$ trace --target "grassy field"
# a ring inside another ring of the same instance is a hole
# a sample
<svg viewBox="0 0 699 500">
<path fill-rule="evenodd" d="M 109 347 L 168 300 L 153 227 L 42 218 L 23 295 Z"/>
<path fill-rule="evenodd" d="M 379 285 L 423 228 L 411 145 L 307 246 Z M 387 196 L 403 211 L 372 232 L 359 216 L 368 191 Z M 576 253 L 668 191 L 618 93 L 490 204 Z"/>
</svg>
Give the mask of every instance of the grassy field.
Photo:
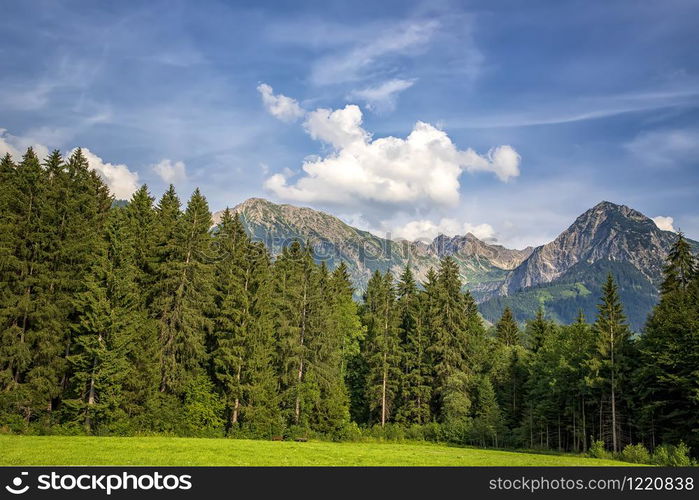
<svg viewBox="0 0 699 500">
<path fill-rule="evenodd" d="M 0 465 L 114 465 L 185 466 L 433 466 L 579 466 L 632 465 L 624 462 L 594 459 L 572 455 L 554 455 L 464 448 L 425 443 L 353 443 L 309 442 L 303 443 L 221 439 L 174 438 L 162 437 L 85 437 L 0 435 Z"/>
</svg>

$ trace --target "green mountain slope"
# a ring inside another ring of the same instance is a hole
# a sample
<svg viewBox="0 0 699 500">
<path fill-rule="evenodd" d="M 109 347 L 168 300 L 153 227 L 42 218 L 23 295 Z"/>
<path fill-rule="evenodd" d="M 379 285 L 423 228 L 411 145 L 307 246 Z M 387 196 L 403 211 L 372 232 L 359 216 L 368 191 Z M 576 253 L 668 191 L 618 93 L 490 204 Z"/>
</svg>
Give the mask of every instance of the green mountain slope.
<svg viewBox="0 0 699 500">
<path fill-rule="evenodd" d="M 607 260 L 600 260 L 592 264 L 580 263 L 575 265 L 554 282 L 529 287 L 509 296 L 500 296 L 489 299 L 479 305 L 480 310 L 484 317 L 492 322 L 497 321 L 505 307 L 510 307 L 518 321 L 525 321 L 534 317 L 539 308 L 543 307 L 547 317 L 563 323 L 572 323 L 576 318 L 581 309 L 589 321 L 593 321 L 597 312 L 597 306 L 601 292 L 601 287 L 608 273 L 612 273 L 619 285 L 621 298 L 631 326 L 636 331 L 640 331 L 648 314 L 657 301 L 657 289 L 644 275 L 628 262 L 618 262 Z"/>
</svg>

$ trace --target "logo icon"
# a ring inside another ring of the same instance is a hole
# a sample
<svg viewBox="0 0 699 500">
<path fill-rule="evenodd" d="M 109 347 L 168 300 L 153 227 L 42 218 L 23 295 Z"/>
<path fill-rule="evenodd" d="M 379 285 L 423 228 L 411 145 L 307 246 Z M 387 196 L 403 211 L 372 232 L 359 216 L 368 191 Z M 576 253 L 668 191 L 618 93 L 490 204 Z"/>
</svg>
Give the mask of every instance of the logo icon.
<svg viewBox="0 0 699 500">
<path fill-rule="evenodd" d="M 25 493 L 29 489 L 29 485 L 25 485 L 24 487 L 21 487 L 23 482 L 23 478 L 21 476 L 26 476 L 28 475 L 28 472 L 21 472 L 21 475 L 16 477 L 12 480 L 12 486 L 9 485 L 5 486 L 6 490 L 11 493 L 17 495 Z"/>
</svg>

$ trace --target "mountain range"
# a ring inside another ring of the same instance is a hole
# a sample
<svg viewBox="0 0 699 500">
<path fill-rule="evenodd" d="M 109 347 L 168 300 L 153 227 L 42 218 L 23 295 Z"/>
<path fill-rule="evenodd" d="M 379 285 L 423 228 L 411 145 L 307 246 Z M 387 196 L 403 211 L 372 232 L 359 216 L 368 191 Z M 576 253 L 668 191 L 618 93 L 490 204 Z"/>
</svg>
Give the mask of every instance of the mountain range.
<svg viewBox="0 0 699 500">
<path fill-rule="evenodd" d="M 482 241 L 470 233 L 454 236 L 439 235 L 431 243 L 390 240 L 350 226 L 332 215 L 310 208 L 274 203 L 261 198 L 252 198 L 234 207 L 252 238 L 263 242 L 274 256 L 295 239 L 310 244 L 316 261 L 325 261 L 331 270 L 342 261 L 346 263 L 359 297 L 374 270 L 391 271 L 396 277 L 408 263 L 419 281 L 424 279 L 430 267 L 437 268 L 442 257 L 451 256 L 458 264 L 464 285 L 474 296 L 484 317 L 492 323 L 497 320 L 505 306 L 510 306 L 518 322 L 530 319 L 541 306 L 549 318 L 563 322 L 571 322 L 581 309 L 590 321 L 594 318 L 602 284 L 608 273 L 615 275 L 630 324 L 638 332 L 658 298 L 657 289 L 662 279 L 662 271 L 667 254 L 676 237 L 675 232 L 660 230 L 651 219 L 629 207 L 604 201 L 582 214 L 553 241 L 544 245 L 517 250 Z M 213 221 L 219 221 L 221 212 L 216 212 Z M 699 243 L 690 241 L 696 251 Z"/>
</svg>

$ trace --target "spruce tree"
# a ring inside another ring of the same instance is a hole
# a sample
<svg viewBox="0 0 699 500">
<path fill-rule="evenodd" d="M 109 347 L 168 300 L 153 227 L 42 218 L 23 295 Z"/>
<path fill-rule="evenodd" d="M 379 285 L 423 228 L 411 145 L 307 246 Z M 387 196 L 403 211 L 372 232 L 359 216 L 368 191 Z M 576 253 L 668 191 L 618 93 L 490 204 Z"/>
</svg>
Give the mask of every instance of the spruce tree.
<svg viewBox="0 0 699 500">
<path fill-rule="evenodd" d="M 349 398 L 344 379 L 343 364 L 343 349 L 347 343 L 345 335 L 355 340 L 361 331 L 356 316 L 347 316 L 347 299 L 351 300 L 351 289 L 347 287 L 348 283 L 336 282 L 331 278 L 324 261 L 318 270 L 318 288 L 320 292 L 318 306 L 315 310 L 316 315 L 311 317 L 316 332 L 309 341 L 312 362 L 309 366 L 308 372 L 316 381 L 319 396 L 315 399 L 310 426 L 316 431 L 328 435 L 339 435 L 349 423 Z M 337 285 L 342 292 L 338 295 Z"/>
<path fill-rule="evenodd" d="M 496 325 L 496 338 L 505 345 L 510 346 L 519 345 L 520 341 L 519 336 L 520 334 L 518 326 L 509 307 L 505 307 L 501 318 Z"/>
<path fill-rule="evenodd" d="M 537 311 L 535 318 L 527 323 L 526 328 L 526 335 L 529 346 L 534 352 L 538 351 L 541 347 L 550 330 L 551 326 L 550 322 L 545 319 L 543 307 L 540 307 Z"/>
<path fill-rule="evenodd" d="M 185 386 L 202 372 L 206 358 L 206 339 L 210 329 L 213 300 L 212 265 L 210 261 L 211 236 L 209 231 L 213 221 L 206 201 L 197 188 L 189 201 L 183 215 L 179 215 L 179 203 L 172 187 L 166 192 L 158 207 L 160 213 L 157 246 L 159 252 L 156 266 L 154 296 L 151 308 L 153 316 L 158 322 L 160 349 L 160 391 L 178 395 L 183 394 Z"/>
<path fill-rule="evenodd" d="M 54 230 L 52 237 L 53 246 L 48 263 L 51 267 L 51 280 L 49 287 L 52 302 L 62 314 L 55 318 L 55 326 L 62 338 L 52 338 L 51 347 L 42 343 L 47 352 L 37 351 L 37 355 L 44 357 L 54 373 L 60 375 L 60 394 L 70 387 L 70 367 L 68 360 L 74 347 L 73 326 L 80 320 L 75 298 L 86 289 L 87 277 L 99 259 L 103 233 L 113 199 L 107 187 L 95 171 L 91 170 L 87 158 L 78 148 L 71 155 L 63 167 L 57 154 L 49 157 L 47 169 L 51 176 L 49 199 L 52 210 L 47 216 Z M 64 349 L 64 356 L 56 357 L 54 351 L 58 345 Z M 40 377 L 45 373 L 39 369 Z"/>
<path fill-rule="evenodd" d="M 469 377 L 479 370 L 484 347 L 485 331 L 474 300 L 468 292 L 463 292 L 457 264 L 451 257 L 446 257 L 441 263 L 433 293 L 434 297 L 430 299 L 429 322 L 432 340 L 429 350 L 434 369 L 434 395 L 438 398 L 437 403 L 442 420 L 451 420 L 450 408 L 460 408 L 457 412 L 459 420 L 463 421 L 464 409 L 468 406 Z"/>
<path fill-rule="evenodd" d="M 364 347 L 364 354 L 367 365 L 366 387 L 371 421 L 377 422 L 383 427 L 392 418 L 400 385 L 401 368 L 400 333 L 395 306 L 395 294 L 390 271 L 383 276 L 377 269 L 368 283 L 364 299 L 363 321 L 367 329 L 367 335 Z"/>
<path fill-rule="evenodd" d="M 215 246 L 218 253 L 214 266 L 215 309 L 211 361 L 214 377 L 218 384 L 227 410 L 229 428 L 233 430 L 242 426 L 255 435 L 269 435 L 280 430 L 273 367 L 273 337 L 269 299 L 270 269 L 266 252 L 258 246 L 251 243 L 240 221 L 230 210 L 226 208 L 214 234 Z"/>
<path fill-rule="evenodd" d="M 273 283 L 274 322 L 276 334 L 277 352 L 276 361 L 281 391 L 281 409 L 288 423 L 302 430 L 308 429 L 311 424 L 311 413 L 320 396 L 319 387 L 318 366 L 313 366 L 317 360 L 311 348 L 318 334 L 325 306 L 319 280 L 320 276 L 308 249 L 304 249 L 298 241 L 294 241 L 289 247 L 284 248 L 274 264 Z"/>
<path fill-rule="evenodd" d="M 592 327 L 587 322 L 581 309 L 574 323 L 564 327 L 563 349 L 565 354 L 561 362 L 562 368 L 561 384 L 563 388 L 562 392 L 565 397 L 567 410 L 570 415 L 573 441 L 573 451 L 587 451 L 587 408 L 590 404 L 590 388 L 586 381 L 590 376 L 589 367 L 586 361 L 595 348 L 596 335 Z"/>
<path fill-rule="evenodd" d="M 347 366 L 350 360 L 360 353 L 360 345 L 365 335 L 364 328 L 361 323 L 357 304 L 353 299 L 354 292 L 346 264 L 342 261 L 333 271 L 328 282 L 328 298 L 330 305 L 330 328 L 336 331 L 341 343 L 341 371 L 343 378 L 347 375 Z"/>
<path fill-rule="evenodd" d="M 77 295 L 76 304 L 79 320 L 73 327 L 75 332 L 74 345 L 69 359 L 72 369 L 73 398 L 67 401 L 77 421 L 83 423 L 88 433 L 98 426 L 104 429 L 122 428 L 127 425 L 127 415 L 133 417 L 134 407 L 147 402 L 142 400 L 141 387 L 143 381 L 154 387 L 157 382 L 153 365 L 145 366 L 139 363 L 144 354 L 153 354 L 154 331 L 149 322 L 145 310 L 140 307 L 140 295 L 136 282 L 137 274 L 131 241 L 128 237 L 127 222 L 123 209 L 112 209 L 105 231 L 104 242 L 97 260 L 86 280 L 86 290 Z"/>
<path fill-rule="evenodd" d="M 421 309 L 420 295 L 410 268 L 407 264 L 397 285 L 397 305 L 402 346 L 401 351 L 403 356 L 402 365 L 403 374 L 401 388 L 401 405 L 398 416 L 401 422 L 423 424 L 430 421 L 431 379 L 431 370 L 427 353 L 429 345 Z"/>
<path fill-rule="evenodd" d="M 639 396 L 642 400 L 646 428 L 653 441 L 657 439 L 667 442 L 676 443 L 682 440 L 695 448 L 699 447 L 699 438 L 696 438 L 699 427 L 699 347 L 699 283 L 696 272 L 696 258 L 692 253 L 684 236 L 680 233 L 669 253 L 659 303 L 650 315 L 640 342 L 641 361 L 638 371 Z"/>
<path fill-rule="evenodd" d="M 697 271 L 696 260 L 687 241 L 682 232 L 679 232 L 676 240 L 671 248 L 667 258 L 668 262 L 664 270 L 664 280 L 661 286 L 661 295 L 667 296 L 675 292 L 686 292 L 689 288 L 692 281 L 695 277 Z"/>
<path fill-rule="evenodd" d="M 134 263 L 137 271 L 136 282 L 142 291 L 141 298 L 142 302 L 145 307 L 149 306 L 151 298 L 151 291 L 153 286 L 154 268 L 156 257 L 155 247 L 157 234 L 156 229 L 157 225 L 156 220 L 157 214 L 153 204 L 154 200 L 151 196 L 146 185 L 142 185 L 134 194 L 125 208 L 125 215 L 127 222 L 128 236 L 132 243 Z"/>
<path fill-rule="evenodd" d="M 500 410 L 492 384 L 490 380 L 487 376 L 480 376 L 476 383 L 474 412 L 475 416 L 473 424 L 474 432 L 478 438 L 481 445 L 486 446 L 489 441 L 496 447 L 498 447 L 503 424 Z"/>
<path fill-rule="evenodd" d="M 629 329 L 613 276 L 609 274 L 602 291 L 603 295 L 598 308 L 598 313 L 594 326 L 595 338 L 595 348 L 590 360 L 590 366 L 593 371 L 594 381 L 603 388 L 610 401 L 612 449 L 615 453 L 620 450 L 619 428 L 620 424 L 618 402 L 623 393 L 627 379 L 627 358 L 630 347 L 630 339 L 631 333 Z"/>
<path fill-rule="evenodd" d="M 49 284 L 51 280 L 50 267 L 45 255 L 52 235 L 49 217 L 48 188 L 48 175 L 30 147 L 14 170 L 5 162 L 3 175 L 8 181 L 3 219 L 9 232 L 4 236 L 6 259 L 3 264 L 3 286 L 2 331 L 0 338 L 2 345 L 2 382 L 4 391 L 8 391 L 16 412 L 21 414 L 27 421 L 51 407 L 53 401 L 61 392 L 60 383 L 62 371 L 59 367 L 62 347 L 58 332 L 62 331 L 56 320 L 61 313 L 51 299 Z"/>
</svg>

